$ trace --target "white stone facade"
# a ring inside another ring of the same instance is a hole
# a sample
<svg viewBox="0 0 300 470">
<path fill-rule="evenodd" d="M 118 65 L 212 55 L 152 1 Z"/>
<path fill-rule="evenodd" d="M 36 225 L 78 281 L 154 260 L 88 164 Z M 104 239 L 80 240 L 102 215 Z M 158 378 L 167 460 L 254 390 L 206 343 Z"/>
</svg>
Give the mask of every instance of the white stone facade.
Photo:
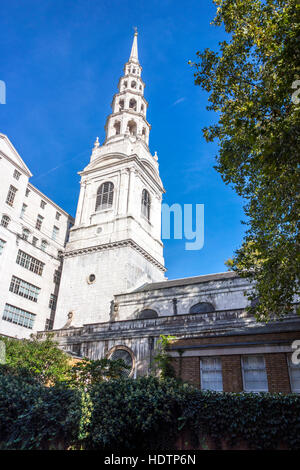
<svg viewBox="0 0 300 470">
<path fill-rule="evenodd" d="M 32 333 L 50 326 L 54 316 L 55 308 L 55 300 L 58 294 L 61 265 L 61 253 L 64 249 L 70 226 L 73 222 L 72 217 L 64 211 L 29 182 L 31 173 L 10 141 L 5 135 L 0 134 L 0 264 L 0 333 L 21 338 L 28 337 Z M 40 215 L 41 227 L 37 229 L 37 219 Z M 7 198 L 10 192 L 12 198 Z"/>
<path fill-rule="evenodd" d="M 129 62 L 125 64 L 124 74 L 119 83 L 119 92 L 115 96 L 112 103 L 112 114 L 108 117 L 106 125 L 106 139 L 101 147 L 97 138 L 89 164 L 81 173 L 81 185 L 76 217 L 65 252 L 60 293 L 54 327 L 61 328 L 66 324 L 68 312 L 73 312 L 72 326 L 80 326 L 87 323 L 109 321 L 112 317 L 114 295 L 120 292 L 128 292 L 144 284 L 163 280 L 165 271 L 161 235 L 161 202 L 164 189 L 159 175 L 157 155 L 152 156 L 148 146 L 150 126 L 146 120 L 147 103 L 143 96 L 144 84 L 141 79 L 141 69 L 137 55 L 137 34 L 135 34 Z M 105 204 L 101 198 L 101 189 L 106 186 L 112 188 L 110 193 L 104 193 Z M 92 275 L 93 282 L 89 282 Z"/>
</svg>

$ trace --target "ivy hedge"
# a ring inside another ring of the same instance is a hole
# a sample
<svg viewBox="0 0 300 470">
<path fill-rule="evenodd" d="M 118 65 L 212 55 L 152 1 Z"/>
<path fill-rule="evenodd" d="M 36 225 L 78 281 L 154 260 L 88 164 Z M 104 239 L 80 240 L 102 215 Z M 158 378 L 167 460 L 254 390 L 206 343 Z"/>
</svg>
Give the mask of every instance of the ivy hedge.
<svg viewBox="0 0 300 470">
<path fill-rule="evenodd" d="M 175 442 L 182 431 L 186 429 L 193 440 L 193 445 L 197 446 L 199 437 L 210 436 L 217 443 L 224 439 L 229 439 L 231 445 L 241 441 L 246 442 L 252 449 L 276 449 L 280 444 L 292 449 L 300 449 L 300 399 L 299 395 L 231 393 L 204 392 L 186 384 L 180 384 L 174 379 L 160 380 L 154 377 L 143 377 L 136 380 L 124 379 L 105 381 L 87 388 L 72 388 L 63 384 L 47 387 L 31 377 L 10 373 L 4 366 L 0 370 L 0 449 L 86 449 L 146 451 L 175 449 Z"/>
</svg>

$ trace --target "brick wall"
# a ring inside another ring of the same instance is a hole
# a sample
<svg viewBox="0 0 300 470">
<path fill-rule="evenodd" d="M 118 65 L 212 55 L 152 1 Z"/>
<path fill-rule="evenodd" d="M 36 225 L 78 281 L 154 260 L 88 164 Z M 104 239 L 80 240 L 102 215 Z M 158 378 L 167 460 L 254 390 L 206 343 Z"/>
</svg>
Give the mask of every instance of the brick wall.
<svg viewBox="0 0 300 470">
<path fill-rule="evenodd" d="M 176 342 L 176 346 L 197 346 L 225 344 L 259 342 L 279 341 L 284 340 L 288 343 L 300 337 L 299 332 L 287 332 L 285 333 L 262 334 L 252 335 L 240 335 L 221 337 L 205 337 L 181 339 Z M 288 353 L 280 352 L 274 353 L 257 354 L 264 356 L 265 360 L 269 392 L 275 392 L 290 393 L 291 391 L 287 359 Z M 243 383 L 241 361 L 241 354 L 222 355 L 222 348 L 220 347 L 216 356 L 220 357 L 222 362 L 223 391 L 228 392 L 243 392 Z M 197 355 L 184 357 L 184 354 L 182 358 L 172 358 L 172 363 L 177 377 L 200 388 L 200 359 Z M 187 351 L 186 349 L 181 351 Z"/>
</svg>

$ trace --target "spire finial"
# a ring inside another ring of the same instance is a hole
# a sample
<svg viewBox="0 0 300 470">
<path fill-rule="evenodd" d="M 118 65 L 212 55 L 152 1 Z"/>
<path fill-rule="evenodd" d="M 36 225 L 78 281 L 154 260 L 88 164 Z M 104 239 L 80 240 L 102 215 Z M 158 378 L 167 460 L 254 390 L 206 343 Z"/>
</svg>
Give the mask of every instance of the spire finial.
<svg viewBox="0 0 300 470">
<path fill-rule="evenodd" d="M 135 30 L 133 42 L 131 50 L 131 52 L 130 56 L 129 61 L 133 61 L 138 62 L 138 54 L 137 37 L 138 35 L 137 28 L 135 25 L 134 30 Z"/>
<path fill-rule="evenodd" d="M 100 137 L 97 137 L 95 142 L 94 145 L 94 149 L 96 149 L 100 147 L 99 138 Z"/>
</svg>

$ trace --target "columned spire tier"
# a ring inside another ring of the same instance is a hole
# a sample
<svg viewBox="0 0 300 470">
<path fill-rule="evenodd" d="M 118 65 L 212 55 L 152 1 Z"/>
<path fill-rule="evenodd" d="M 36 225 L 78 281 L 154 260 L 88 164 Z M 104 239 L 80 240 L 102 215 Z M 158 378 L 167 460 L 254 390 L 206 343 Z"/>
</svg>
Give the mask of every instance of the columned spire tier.
<svg viewBox="0 0 300 470">
<path fill-rule="evenodd" d="M 146 113 L 148 104 L 144 97 L 144 91 L 145 85 L 141 77 L 142 68 L 138 59 L 138 44 L 137 40 L 138 36 L 137 30 L 134 35 L 129 61 L 124 65 L 124 75 L 120 78 L 118 86 L 119 92 L 115 94 L 112 103 L 112 113 L 108 116 L 105 128 L 106 132 L 105 144 L 114 141 L 118 141 L 130 137 L 137 139 L 141 139 L 148 147 L 149 139 L 149 132 L 151 127 L 146 118 Z"/>
</svg>

